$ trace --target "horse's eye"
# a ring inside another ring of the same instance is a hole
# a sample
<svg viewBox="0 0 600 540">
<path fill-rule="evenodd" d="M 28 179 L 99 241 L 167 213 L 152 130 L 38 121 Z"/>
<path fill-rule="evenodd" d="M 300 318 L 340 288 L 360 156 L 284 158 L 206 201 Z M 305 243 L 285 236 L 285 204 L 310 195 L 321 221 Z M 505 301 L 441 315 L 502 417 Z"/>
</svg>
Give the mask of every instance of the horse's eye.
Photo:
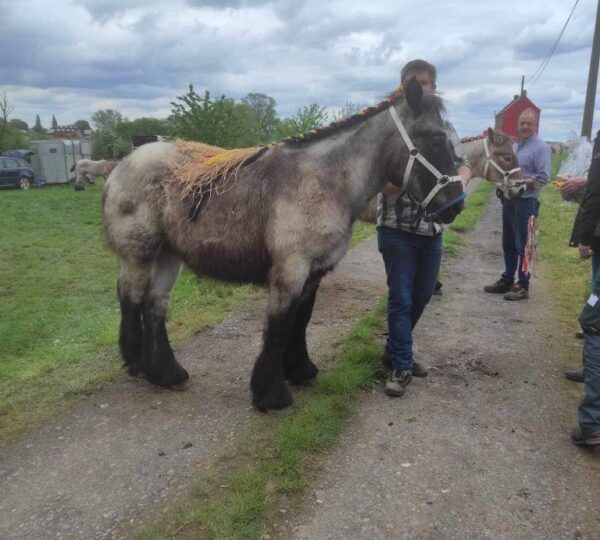
<svg viewBox="0 0 600 540">
<path fill-rule="evenodd" d="M 502 158 L 505 162 L 509 163 L 512 162 L 512 156 L 508 154 L 504 155 L 503 154 Z"/>
</svg>

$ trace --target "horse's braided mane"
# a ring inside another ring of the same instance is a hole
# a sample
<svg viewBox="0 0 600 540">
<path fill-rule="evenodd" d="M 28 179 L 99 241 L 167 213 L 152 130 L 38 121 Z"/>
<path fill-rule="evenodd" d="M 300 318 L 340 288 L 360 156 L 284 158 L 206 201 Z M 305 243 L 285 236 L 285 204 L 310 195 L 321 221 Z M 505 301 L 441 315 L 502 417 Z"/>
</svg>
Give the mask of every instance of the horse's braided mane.
<svg viewBox="0 0 600 540">
<path fill-rule="evenodd" d="M 325 137 L 343 128 L 357 124 L 371 117 L 394 104 L 400 99 L 404 97 L 404 89 L 401 84 L 385 99 L 376 105 L 368 107 L 351 116 L 338 121 L 333 122 L 324 127 L 308 131 L 302 134 L 285 137 L 279 142 L 286 143 L 298 143 L 311 141 Z"/>
</svg>

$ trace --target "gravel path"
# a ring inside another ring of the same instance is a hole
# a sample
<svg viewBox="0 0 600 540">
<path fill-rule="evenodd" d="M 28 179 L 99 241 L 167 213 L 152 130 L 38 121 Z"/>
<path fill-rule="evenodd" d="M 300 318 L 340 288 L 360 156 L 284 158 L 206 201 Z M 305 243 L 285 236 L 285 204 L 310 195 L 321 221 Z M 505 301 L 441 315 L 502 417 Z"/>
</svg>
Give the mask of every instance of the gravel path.
<svg viewBox="0 0 600 540">
<path fill-rule="evenodd" d="M 404 397 L 394 400 L 383 395 L 382 388 L 361 402 L 359 414 L 315 475 L 314 489 L 307 495 L 300 511 L 289 511 L 272 536 L 288 539 L 550 539 L 600 539 L 600 466 L 595 458 L 570 444 L 568 433 L 576 418 L 576 408 L 583 386 L 565 380 L 561 374 L 567 363 L 563 356 L 566 347 L 579 347 L 574 338 L 561 336 L 553 316 L 550 281 L 541 276 L 533 281 L 529 301 L 507 302 L 500 296 L 484 294 L 481 287 L 496 280 L 502 267 L 499 229 L 500 217 L 499 204 L 494 200 L 482 222 L 470 236 L 464 257 L 448 264 L 443 297 L 434 297 L 416 331 L 417 359 L 431 367 L 429 378 L 414 380 Z"/>
</svg>

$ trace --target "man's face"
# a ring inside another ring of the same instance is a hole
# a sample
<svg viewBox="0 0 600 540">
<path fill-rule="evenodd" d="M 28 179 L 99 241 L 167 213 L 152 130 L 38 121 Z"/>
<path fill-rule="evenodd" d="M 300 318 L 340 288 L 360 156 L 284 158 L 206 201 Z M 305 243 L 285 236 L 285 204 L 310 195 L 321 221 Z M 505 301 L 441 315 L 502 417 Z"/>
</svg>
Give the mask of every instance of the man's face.
<svg viewBox="0 0 600 540">
<path fill-rule="evenodd" d="M 519 137 L 522 139 L 527 139 L 536 132 L 537 128 L 537 124 L 536 119 L 534 115 L 529 113 L 521 115 L 518 120 L 518 127 Z"/>
<path fill-rule="evenodd" d="M 436 87 L 435 83 L 431 80 L 431 74 L 426 69 L 421 71 L 411 72 L 410 70 L 405 77 L 405 81 L 409 81 L 412 77 L 416 77 L 418 82 L 420 83 L 424 91 L 433 92 L 435 91 Z"/>
</svg>

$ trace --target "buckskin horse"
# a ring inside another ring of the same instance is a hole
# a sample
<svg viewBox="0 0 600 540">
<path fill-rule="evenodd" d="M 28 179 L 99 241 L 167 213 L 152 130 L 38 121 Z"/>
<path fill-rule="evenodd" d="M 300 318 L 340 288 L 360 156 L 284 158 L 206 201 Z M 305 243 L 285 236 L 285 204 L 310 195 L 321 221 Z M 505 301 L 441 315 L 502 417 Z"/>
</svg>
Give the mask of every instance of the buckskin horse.
<svg viewBox="0 0 600 540">
<path fill-rule="evenodd" d="M 444 130 L 442 98 L 434 94 L 424 94 L 414 78 L 383 102 L 341 122 L 258 149 L 224 150 L 198 143 L 159 142 L 142 145 L 119 163 L 103 188 L 103 224 L 108 243 L 121 262 L 117 287 L 121 313 L 119 349 L 131 375 L 142 375 L 157 386 L 178 387 L 187 381 L 189 374 L 175 359 L 164 324 L 169 295 L 183 263 L 200 275 L 206 275 L 225 280 L 266 284 L 269 294 L 262 349 L 254 365 L 250 383 L 254 407 L 262 411 L 283 408 L 293 403 L 285 379 L 298 386 L 314 379 L 319 371 L 307 353 L 306 332 L 320 280 L 346 255 L 354 221 L 388 181 L 402 187 L 422 207 L 425 217 L 449 224 L 462 209 L 464 196 Z"/>
</svg>

